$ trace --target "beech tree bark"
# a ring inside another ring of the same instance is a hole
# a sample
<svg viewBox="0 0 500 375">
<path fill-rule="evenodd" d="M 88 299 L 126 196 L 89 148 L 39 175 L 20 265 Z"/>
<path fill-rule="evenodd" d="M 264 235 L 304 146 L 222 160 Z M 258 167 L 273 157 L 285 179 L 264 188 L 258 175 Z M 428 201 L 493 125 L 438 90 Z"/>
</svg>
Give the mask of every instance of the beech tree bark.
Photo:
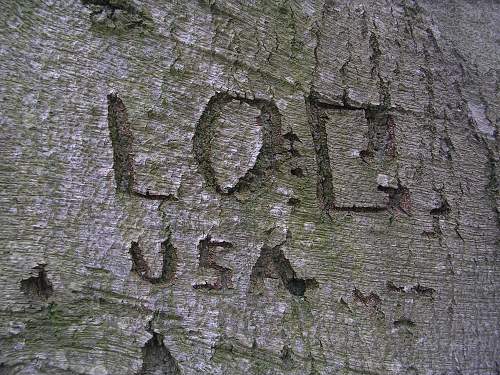
<svg viewBox="0 0 500 375">
<path fill-rule="evenodd" d="M 498 141 L 500 4 L 496 1 L 236 0 L 165 1 L 153 0 L 1 0 L 0 59 L 1 146 L 0 374 L 500 374 L 499 165 Z"/>
</svg>

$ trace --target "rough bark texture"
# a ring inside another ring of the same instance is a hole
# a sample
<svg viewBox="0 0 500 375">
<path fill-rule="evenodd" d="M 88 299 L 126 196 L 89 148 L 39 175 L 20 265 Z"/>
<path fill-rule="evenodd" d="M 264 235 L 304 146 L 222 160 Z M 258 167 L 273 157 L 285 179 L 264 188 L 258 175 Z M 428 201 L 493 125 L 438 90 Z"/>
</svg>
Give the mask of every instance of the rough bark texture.
<svg viewBox="0 0 500 375">
<path fill-rule="evenodd" d="M 500 374 L 499 163 L 498 141 L 500 4 L 494 1 L 285 1 L 36 0 L 28 1 L 0 0 L 1 205 L 0 226 L 0 374 Z"/>
</svg>

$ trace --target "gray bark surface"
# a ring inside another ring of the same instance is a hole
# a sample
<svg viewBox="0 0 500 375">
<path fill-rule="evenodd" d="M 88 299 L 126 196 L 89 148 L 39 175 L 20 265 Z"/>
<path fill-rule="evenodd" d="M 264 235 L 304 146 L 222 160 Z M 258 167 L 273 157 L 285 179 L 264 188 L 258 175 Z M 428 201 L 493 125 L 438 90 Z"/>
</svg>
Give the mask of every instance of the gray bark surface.
<svg viewBox="0 0 500 375">
<path fill-rule="evenodd" d="M 499 153 L 498 149 L 500 4 L 495 1 L 264 1 L 0 0 L 0 117 L 1 129 L 0 200 L 0 374 L 15 374 L 351 374 L 500 374 Z"/>
</svg>

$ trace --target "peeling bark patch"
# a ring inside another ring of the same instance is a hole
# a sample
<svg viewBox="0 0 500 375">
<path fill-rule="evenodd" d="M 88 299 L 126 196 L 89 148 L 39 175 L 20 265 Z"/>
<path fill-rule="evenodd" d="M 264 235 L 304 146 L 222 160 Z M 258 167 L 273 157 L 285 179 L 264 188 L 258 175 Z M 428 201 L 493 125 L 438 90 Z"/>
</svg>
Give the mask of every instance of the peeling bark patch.
<svg viewBox="0 0 500 375">
<path fill-rule="evenodd" d="M 21 291 L 29 297 L 42 300 L 47 300 L 53 293 L 53 289 L 52 284 L 49 280 L 46 273 L 45 268 L 45 263 L 32 268 L 38 272 L 38 276 L 33 276 L 26 279 L 21 280 Z"/>
<path fill-rule="evenodd" d="M 233 248 L 233 244 L 225 241 L 213 241 L 209 235 L 206 238 L 200 241 L 198 246 L 199 254 L 199 264 L 200 268 L 215 269 L 219 274 L 217 281 L 213 283 L 196 284 L 192 287 L 195 289 L 218 290 L 227 289 L 232 289 L 232 279 L 233 271 L 229 268 L 218 264 L 216 260 L 217 252 L 224 251 Z"/>
<path fill-rule="evenodd" d="M 154 332 L 152 333 L 153 337 L 148 341 L 146 343 L 142 350 L 143 356 L 143 364 L 139 375 L 155 375 L 159 374 L 166 375 L 180 375 L 181 372 L 176 361 L 170 352 L 165 346 L 163 342 L 163 336 Z"/>
<path fill-rule="evenodd" d="M 285 257 L 283 252 L 279 245 L 272 248 L 268 247 L 263 247 L 260 255 L 252 269 L 252 272 L 250 277 L 251 285 L 251 291 L 254 292 L 263 288 L 264 278 L 280 279 L 285 287 L 292 295 L 299 296 L 304 296 L 307 289 L 319 287 L 319 285 L 315 278 L 305 279 L 297 278 L 296 274 L 291 265 L 290 261 Z"/>
<path fill-rule="evenodd" d="M 152 277 L 151 274 L 150 268 L 145 260 L 141 249 L 138 242 L 133 241 L 130 248 L 130 252 L 132 259 L 132 267 L 131 271 L 137 273 L 142 279 L 155 284 L 167 282 L 171 282 L 175 277 L 177 265 L 177 251 L 171 243 L 170 237 L 161 243 L 161 252 L 163 256 L 162 274 L 158 277 Z"/>
<path fill-rule="evenodd" d="M 127 192 L 131 192 L 134 181 L 133 156 L 132 146 L 133 144 L 133 137 L 128 120 L 127 110 L 122 100 L 116 94 L 112 93 L 107 96 L 108 102 L 108 123 L 113 151 L 113 166 L 117 191 Z"/>
<path fill-rule="evenodd" d="M 246 190 L 256 190 L 277 167 L 278 160 L 282 150 L 283 139 L 281 135 L 281 116 L 275 104 L 271 101 L 259 99 L 249 99 L 224 93 L 220 93 L 213 96 L 208 103 L 196 126 L 193 138 L 193 150 L 199 169 L 209 187 L 222 194 L 230 194 Z M 236 102 L 249 106 L 253 110 L 257 110 L 259 114 L 252 125 L 259 128 L 262 133 L 262 141 L 261 146 L 253 166 L 251 166 L 238 178 L 236 183 L 231 186 L 224 186 L 218 177 L 212 161 L 213 148 L 215 141 L 215 136 L 218 123 L 230 106 Z"/>
<path fill-rule="evenodd" d="M 488 118 L 486 111 L 487 107 L 482 103 L 478 102 L 468 102 L 468 113 L 470 120 L 478 131 L 488 138 L 492 139 L 496 139 L 497 134 L 497 130 Z"/>
<path fill-rule="evenodd" d="M 90 16 L 92 24 L 97 30 L 124 31 L 135 28 L 150 28 L 152 25 L 152 18 L 143 10 L 138 8 L 129 0 L 82 0 L 82 3 L 92 11 Z"/>
</svg>

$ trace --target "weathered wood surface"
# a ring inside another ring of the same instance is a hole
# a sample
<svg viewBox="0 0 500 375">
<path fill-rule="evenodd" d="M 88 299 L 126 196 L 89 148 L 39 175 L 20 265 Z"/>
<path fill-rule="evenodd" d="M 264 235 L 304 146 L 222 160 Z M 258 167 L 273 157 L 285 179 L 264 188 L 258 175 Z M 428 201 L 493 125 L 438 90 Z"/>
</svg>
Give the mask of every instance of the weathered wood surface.
<svg viewBox="0 0 500 375">
<path fill-rule="evenodd" d="M 498 151 L 500 4 L 494 1 L 209 1 L 45 0 L 25 1 L 1 0 L 0 57 L 1 149 L 0 374 L 500 374 L 500 309 Z"/>
</svg>

